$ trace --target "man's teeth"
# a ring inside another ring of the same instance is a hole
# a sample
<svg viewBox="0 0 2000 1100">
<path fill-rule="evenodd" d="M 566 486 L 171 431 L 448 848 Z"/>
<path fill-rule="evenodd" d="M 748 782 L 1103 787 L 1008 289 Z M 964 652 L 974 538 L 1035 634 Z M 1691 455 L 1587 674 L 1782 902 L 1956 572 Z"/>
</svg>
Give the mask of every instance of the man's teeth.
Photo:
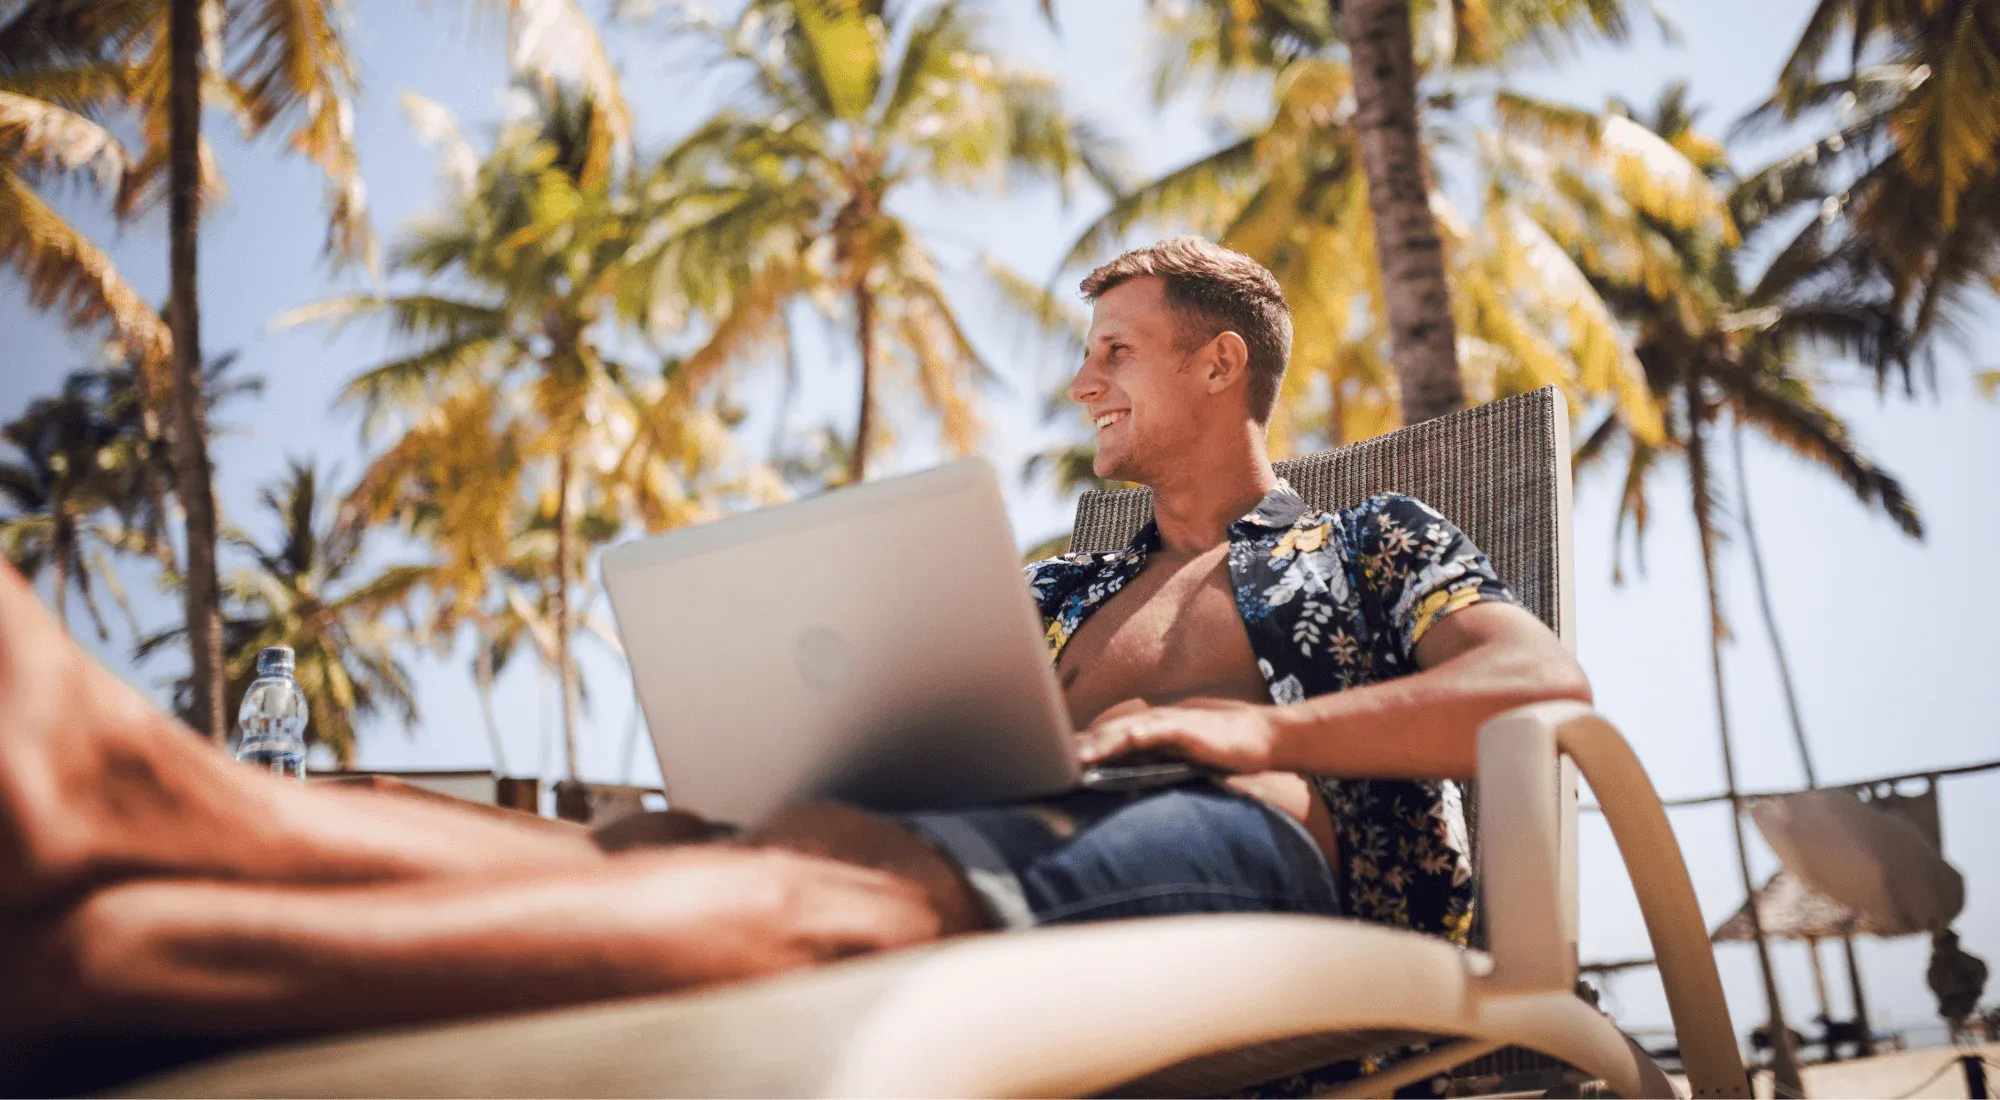
<svg viewBox="0 0 2000 1100">
<path fill-rule="evenodd" d="M 1095 427 L 1100 430 L 1124 419 L 1128 415 L 1124 412 L 1113 412 L 1098 416 L 1095 421 Z"/>
</svg>

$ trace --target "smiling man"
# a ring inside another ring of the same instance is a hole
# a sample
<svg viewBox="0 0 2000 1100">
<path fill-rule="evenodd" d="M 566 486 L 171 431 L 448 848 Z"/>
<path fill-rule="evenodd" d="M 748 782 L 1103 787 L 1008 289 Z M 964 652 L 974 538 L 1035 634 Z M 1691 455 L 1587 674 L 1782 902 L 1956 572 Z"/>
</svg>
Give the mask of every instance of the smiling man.
<svg viewBox="0 0 2000 1100">
<path fill-rule="evenodd" d="M 1476 547 L 1447 519 L 1415 499 L 1385 494 L 1337 514 L 1313 510 L 1271 471 L 1265 436 L 1290 354 L 1292 323 L 1277 280 L 1251 258 L 1187 236 L 1129 252 L 1088 275 L 1081 291 L 1095 305 L 1084 360 L 1069 389 L 1097 430 L 1096 474 L 1150 486 L 1155 517 L 1123 550 L 1051 558 L 1027 569 L 1074 722 L 1086 728 L 1080 751 L 1086 765 L 1144 754 L 1182 757 L 1218 774 L 1166 790 L 1125 795 L 1077 794 L 1047 804 L 912 821 L 959 864 L 991 921 L 1013 924 L 1225 908 L 1338 913 L 1463 940 L 1471 923 L 1473 893 L 1457 790 L 1449 781 L 1473 774 L 1477 727 L 1498 712 L 1533 701 L 1590 698 L 1585 676 L 1553 634 L 1520 606 Z"/>
</svg>

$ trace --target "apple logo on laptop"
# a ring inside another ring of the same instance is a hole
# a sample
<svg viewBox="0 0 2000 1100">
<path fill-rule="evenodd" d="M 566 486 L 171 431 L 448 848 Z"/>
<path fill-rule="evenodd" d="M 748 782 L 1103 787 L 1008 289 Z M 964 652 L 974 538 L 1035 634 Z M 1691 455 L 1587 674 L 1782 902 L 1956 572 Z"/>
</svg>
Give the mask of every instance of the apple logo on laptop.
<svg viewBox="0 0 2000 1100">
<path fill-rule="evenodd" d="M 826 691 L 832 691 L 845 685 L 851 677 L 852 669 L 847 643 L 835 630 L 824 626 L 812 626 L 801 633 L 794 646 L 794 661 L 797 672 L 808 685 Z"/>
</svg>

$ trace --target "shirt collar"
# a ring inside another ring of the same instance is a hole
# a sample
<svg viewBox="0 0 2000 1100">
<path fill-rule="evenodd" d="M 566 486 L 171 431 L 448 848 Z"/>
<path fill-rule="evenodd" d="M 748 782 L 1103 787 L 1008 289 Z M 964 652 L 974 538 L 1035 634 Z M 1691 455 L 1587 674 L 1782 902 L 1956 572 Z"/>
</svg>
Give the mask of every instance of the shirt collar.
<svg viewBox="0 0 2000 1100">
<path fill-rule="evenodd" d="M 1289 530 L 1307 510 L 1307 503 L 1284 478 L 1279 478 L 1273 488 L 1264 496 L 1253 510 L 1232 524 L 1230 533 L 1234 536 L 1242 529 Z"/>
<path fill-rule="evenodd" d="M 1231 524 L 1229 533 L 1232 540 L 1251 537 L 1256 530 L 1281 531 L 1290 529 L 1307 510 L 1307 502 L 1282 478 L 1273 486 L 1251 511 Z M 1150 519 L 1134 537 L 1127 548 L 1128 552 L 1149 553 L 1161 544 L 1156 523 Z"/>
</svg>

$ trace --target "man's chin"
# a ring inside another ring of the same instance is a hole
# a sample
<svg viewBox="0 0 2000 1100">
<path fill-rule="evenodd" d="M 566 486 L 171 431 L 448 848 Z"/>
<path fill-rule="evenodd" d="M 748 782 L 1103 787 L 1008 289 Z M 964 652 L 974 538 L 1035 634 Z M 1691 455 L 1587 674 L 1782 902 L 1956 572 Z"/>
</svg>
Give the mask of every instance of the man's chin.
<svg viewBox="0 0 2000 1100">
<path fill-rule="evenodd" d="M 1120 460 L 1120 456 L 1109 455 L 1100 450 L 1093 461 L 1093 472 L 1098 478 L 1115 482 L 1128 482 L 1134 480 L 1127 468 L 1129 464 Z"/>
</svg>

